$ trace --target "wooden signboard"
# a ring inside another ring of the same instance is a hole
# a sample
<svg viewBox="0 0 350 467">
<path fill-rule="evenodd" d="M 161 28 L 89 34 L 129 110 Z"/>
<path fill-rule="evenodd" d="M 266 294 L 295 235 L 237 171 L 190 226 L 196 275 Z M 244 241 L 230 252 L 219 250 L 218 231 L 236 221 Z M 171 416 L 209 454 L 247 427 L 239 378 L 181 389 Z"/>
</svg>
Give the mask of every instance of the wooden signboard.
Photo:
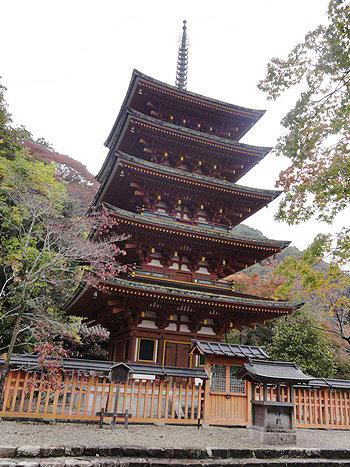
<svg viewBox="0 0 350 467">
<path fill-rule="evenodd" d="M 110 379 L 116 383 L 127 383 L 129 378 L 129 374 L 131 370 L 131 368 L 127 365 L 123 363 L 118 363 L 111 367 L 110 372 Z"/>
</svg>

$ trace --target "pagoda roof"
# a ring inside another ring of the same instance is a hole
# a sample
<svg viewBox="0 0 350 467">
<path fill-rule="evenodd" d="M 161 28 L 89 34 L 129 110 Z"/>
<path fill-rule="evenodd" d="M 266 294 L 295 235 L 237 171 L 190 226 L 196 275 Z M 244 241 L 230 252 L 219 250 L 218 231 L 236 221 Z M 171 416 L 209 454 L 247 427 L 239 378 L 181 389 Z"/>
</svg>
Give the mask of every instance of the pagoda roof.
<svg viewBox="0 0 350 467">
<path fill-rule="evenodd" d="M 262 159 L 271 151 L 272 147 L 264 147 L 249 145 L 232 140 L 205 133 L 185 127 L 162 121 L 146 115 L 130 108 L 123 108 L 118 116 L 114 129 L 110 145 L 110 149 L 115 149 L 117 141 L 122 134 L 126 124 L 127 120 L 135 119 L 139 125 L 143 128 L 161 132 L 165 136 L 173 135 L 182 141 L 187 141 L 192 144 L 196 141 L 200 144 L 204 144 L 208 148 L 222 149 L 226 151 L 239 153 L 243 155 L 251 156 L 256 158 L 256 163 Z M 107 167 L 109 166 L 113 153 L 110 152 L 107 157 L 101 169 L 96 177 L 99 181 L 103 181 L 103 176 Z M 251 166 L 246 169 L 249 170 Z"/>
<path fill-rule="evenodd" d="M 158 164 L 135 157 L 120 151 L 116 151 L 115 155 L 116 159 L 116 165 L 118 161 L 130 163 L 136 170 L 140 169 L 153 175 L 168 178 L 172 180 L 177 179 L 180 181 L 196 186 L 206 186 L 211 189 L 238 195 L 262 199 L 270 202 L 279 196 L 283 192 L 279 190 L 272 190 L 253 188 L 244 186 L 225 180 L 219 179 L 202 174 L 192 172 L 188 172 L 180 169 Z M 100 199 L 101 195 L 105 189 L 109 178 L 108 176 L 100 186 L 98 191 L 95 197 L 94 204 Z M 114 165 L 110 170 L 110 174 L 113 169 Z"/>
<path fill-rule="evenodd" d="M 185 90 L 180 90 L 176 87 L 165 83 L 146 75 L 135 69 L 134 68 L 128 89 L 122 105 L 122 109 L 128 106 L 132 97 L 133 93 L 136 89 L 137 85 L 142 83 L 152 87 L 155 91 L 168 97 L 172 97 L 187 105 L 200 107 L 207 111 L 207 109 L 227 115 L 232 115 L 248 118 L 252 122 L 237 136 L 240 138 L 263 116 L 266 111 L 262 110 L 251 109 L 231 104 Z M 105 143 L 106 147 L 110 147 L 118 123 L 119 115 Z"/>
<path fill-rule="evenodd" d="M 263 147 L 250 145 L 233 140 L 217 136 L 213 134 L 205 133 L 186 127 L 157 119 L 130 108 L 128 107 L 123 109 L 118 117 L 119 120 L 114 133 L 118 137 L 128 116 L 129 116 L 144 120 L 149 123 L 157 127 L 161 127 L 181 133 L 197 139 L 202 140 L 208 144 L 211 143 L 216 143 L 226 148 L 239 149 L 250 155 L 254 155 L 261 158 L 271 151 L 272 147 Z"/>
<path fill-rule="evenodd" d="M 113 292 L 113 290 L 121 290 L 137 295 L 147 295 L 153 298 L 160 298 L 172 300 L 180 300 L 184 303 L 197 302 L 207 305 L 215 305 L 230 308 L 239 308 L 239 311 L 266 312 L 271 311 L 283 314 L 292 310 L 300 308 L 305 302 L 293 302 L 250 296 L 245 296 L 242 294 L 235 294 L 233 291 L 231 295 L 226 295 L 215 292 L 192 289 L 188 289 L 161 284 L 157 280 L 153 283 L 149 282 L 137 281 L 131 278 L 124 278 L 117 276 L 114 280 L 103 281 L 108 292 Z"/>
<path fill-rule="evenodd" d="M 296 302 L 277 300 L 256 296 L 246 295 L 233 292 L 230 295 L 221 293 L 219 290 L 212 291 L 204 290 L 199 287 L 187 288 L 161 283 L 156 280 L 152 281 L 142 281 L 133 277 L 125 277 L 117 276 L 113 279 L 104 280 L 100 285 L 100 288 L 105 290 L 108 295 L 113 296 L 113 293 L 119 292 L 131 295 L 137 299 L 142 298 L 154 299 L 179 302 L 184 305 L 189 304 L 194 304 L 208 306 L 212 307 L 212 313 L 216 316 L 218 308 L 222 312 L 226 312 L 231 311 L 243 313 L 271 313 L 284 315 L 301 307 L 305 303 L 301 301 Z M 69 300 L 64 306 L 64 310 L 69 310 L 76 305 L 89 289 L 87 285 L 81 284 Z"/>
<path fill-rule="evenodd" d="M 122 209 L 111 205 L 107 203 L 104 203 L 106 207 L 116 214 L 116 217 L 120 219 L 131 220 L 138 224 L 146 224 L 148 228 L 160 230 L 163 226 L 165 230 L 177 232 L 181 235 L 189 235 L 198 238 L 198 236 L 205 237 L 209 239 L 213 239 L 222 243 L 226 243 L 233 244 L 237 246 L 250 246 L 253 248 L 265 249 L 279 251 L 287 247 L 290 243 L 290 241 L 282 241 L 270 239 L 256 239 L 249 237 L 239 236 L 226 232 L 215 231 L 214 236 L 212 229 L 207 229 L 205 228 L 165 219 L 155 218 L 149 217 Z"/>
</svg>

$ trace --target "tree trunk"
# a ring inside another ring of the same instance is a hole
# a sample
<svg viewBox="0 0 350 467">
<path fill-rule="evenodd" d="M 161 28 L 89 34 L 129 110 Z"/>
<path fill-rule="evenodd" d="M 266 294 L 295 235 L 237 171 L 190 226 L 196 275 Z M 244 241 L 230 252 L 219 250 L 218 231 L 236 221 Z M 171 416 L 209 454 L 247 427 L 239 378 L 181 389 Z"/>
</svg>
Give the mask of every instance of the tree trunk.
<svg viewBox="0 0 350 467">
<path fill-rule="evenodd" d="M 4 397 L 3 391 L 7 374 L 9 369 L 11 357 L 12 357 L 14 346 L 16 342 L 19 331 L 20 324 L 23 317 L 24 312 L 24 308 L 22 305 L 19 312 L 18 312 L 16 320 L 8 350 L 6 359 L 2 368 L 2 371 L 0 379 L 0 404 L 3 400 L 3 395 Z"/>
</svg>

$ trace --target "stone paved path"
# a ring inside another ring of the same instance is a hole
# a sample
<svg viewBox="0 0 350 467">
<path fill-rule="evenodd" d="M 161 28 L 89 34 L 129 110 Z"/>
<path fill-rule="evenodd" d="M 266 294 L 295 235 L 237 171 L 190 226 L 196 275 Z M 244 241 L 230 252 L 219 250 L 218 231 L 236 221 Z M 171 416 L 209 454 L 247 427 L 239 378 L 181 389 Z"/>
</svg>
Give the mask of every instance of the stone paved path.
<svg viewBox="0 0 350 467">
<path fill-rule="evenodd" d="M 75 446 L 79 445 L 90 446 L 119 446 L 128 445 L 141 446 L 147 448 L 156 447 L 199 448 L 213 447 L 222 448 L 254 448 L 263 446 L 249 440 L 247 430 L 239 428 L 210 427 L 205 429 L 189 426 L 178 426 L 130 425 L 127 431 L 119 424 L 114 431 L 108 426 L 100 430 L 96 424 L 58 422 L 53 424 L 47 424 L 40 422 L 32 422 L 0 421 L 0 445 L 17 446 L 29 445 L 54 446 Z M 298 429 L 297 434 L 297 447 L 306 448 L 350 449 L 350 431 L 330 430 L 310 430 Z"/>
</svg>

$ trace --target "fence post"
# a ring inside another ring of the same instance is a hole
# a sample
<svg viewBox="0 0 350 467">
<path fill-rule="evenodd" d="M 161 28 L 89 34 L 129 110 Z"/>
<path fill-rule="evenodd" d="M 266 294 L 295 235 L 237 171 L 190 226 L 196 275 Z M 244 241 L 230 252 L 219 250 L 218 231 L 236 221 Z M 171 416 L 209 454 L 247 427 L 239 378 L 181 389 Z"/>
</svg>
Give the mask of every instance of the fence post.
<svg viewBox="0 0 350 467">
<path fill-rule="evenodd" d="M 203 426 L 209 426 L 210 410 L 210 364 L 209 362 L 205 364 L 205 370 L 208 376 L 208 379 L 204 380 L 204 388 L 203 409 Z"/>
<path fill-rule="evenodd" d="M 248 381 L 244 382 L 247 386 L 247 417 L 246 415 L 247 422 L 247 426 L 250 426 L 252 423 L 252 408 L 253 390 L 255 389 L 252 383 Z"/>
</svg>

